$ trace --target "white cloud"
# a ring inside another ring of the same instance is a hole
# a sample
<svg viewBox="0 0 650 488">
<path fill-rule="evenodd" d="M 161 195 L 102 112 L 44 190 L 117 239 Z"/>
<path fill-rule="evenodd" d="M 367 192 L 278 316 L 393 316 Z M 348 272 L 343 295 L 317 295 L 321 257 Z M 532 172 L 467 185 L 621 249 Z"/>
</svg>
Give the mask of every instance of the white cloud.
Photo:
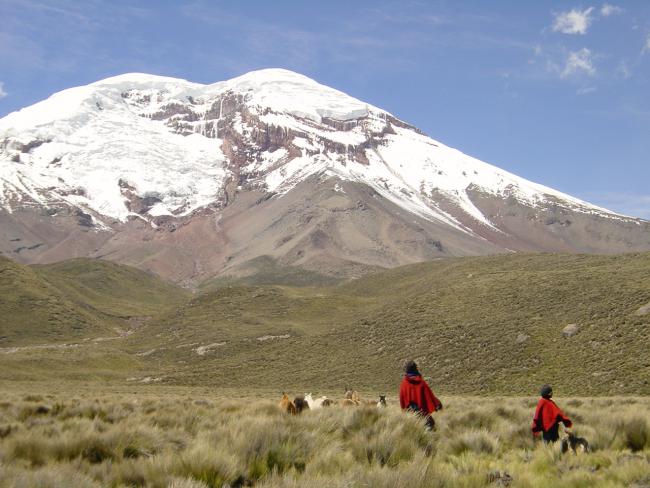
<svg viewBox="0 0 650 488">
<path fill-rule="evenodd" d="M 594 86 L 585 86 L 587 87 L 582 87 L 577 90 L 577 94 L 580 95 L 585 95 L 596 92 L 597 90 L 598 89 Z"/>
<path fill-rule="evenodd" d="M 4 89 L 4 83 L 2 82 L 0 82 L 0 99 L 1 99 L 7 96 L 8 94 Z"/>
<path fill-rule="evenodd" d="M 563 79 L 573 75 L 584 74 L 591 76 L 595 75 L 596 71 L 593 62 L 593 56 L 591 51 L 587 48 L 583 48 L 578 51 L 570 52 L 566 60 L 564 68 L 560 74 Z"/>
<path fill-rule="evenodd" d="M 605 3 L 606 4 L 603 4 L 600 10 L 600 14 L 604 17 L 608 17 L 612 15 L 617 15 L 623 13 L 624 9 L 615 5 L 613 5 Z"/>
<path fill-rule="evenodd" d="M 648 34 L 646 38 L 645 44 L 642 51 L 643 53 L 650 52 L 650 34 Z"/>
<path fill-rule="evenodd" d="M 586 34 L 589 27 L 593 19 L 590 15 L 594 9 L 592 6 L 583 11 L 577 9 L 573 9 L 567 12 L 562 12 L 558 14 L 555 14 L 555 21 L 552 27 L 553 31 L 558 31 L 565 34 Z"/>
</svg>

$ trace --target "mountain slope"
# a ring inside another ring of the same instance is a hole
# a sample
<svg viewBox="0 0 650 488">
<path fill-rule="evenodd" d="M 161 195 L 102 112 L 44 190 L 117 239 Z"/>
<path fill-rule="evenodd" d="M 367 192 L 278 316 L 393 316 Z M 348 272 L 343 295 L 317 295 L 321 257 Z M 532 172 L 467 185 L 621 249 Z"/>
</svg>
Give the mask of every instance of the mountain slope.
<svg viewBox="0 0 650 488">
<path fill-rule="evenodd" d="M 376 389 L 394 388 L 398 384 L 404 359 L 415 358 L 440 391 L 459 393 L 531 393 L 547 381 L 572 394 L 650 394 L 650 368 L 645 351 L 650 347 L 650 281 L 650 254 L 615 256 L 559 255 L 524 255 L 449 259 L 402 267 L 372 275 L 334 288 L 302 289 L 275 287 L 245 287 L 225 289 L 197 296 L 179 310 L 147 325 L 142 334 L 129 337 L 133 351 L 148 350 L 151 369 L 166 361 L 174 366 L 157 371 L 167 383 L 310 389 L 338 389 L 347 384 Z"/>
<path fill-rule="evenodd" d="M 404 359 L 415 358 L 438 391 L 444 394 L 467 393 L 531 394 L 548 381 L 566 395 L 650 395 L 650 365 L 647 354 L 650 343 L 650 253 L 612 256 L 529 254 L 455 258 L 394 268 L 334 287 L 228 286 L 187 297 L 181 290 L 149 287 L 155 297 L 142 304 L 144 309 L 160 303 L 160 314 L 132 329 L 132 333 L 118 340 L 95 342 L 87 339 L 102 335 L 96 327 L 66 331 L 61 340 L 75 347 L 61 348 L 23 348 L 9 353 L 0 346 L 0 379 L 88 379 L 100 376 L 121 385 L 155 380 L 164 384 L 294 391 L 325 390 L 338 391 L 348 384 L 360 389 L 396 391 Z M 95 306 L 92 294 L 76 294 L 73 308 L 64 310 L 66 319 L 79 309 L 106 325 L 106 308 Z M 43 343 L 43 331 L 26 321 L 26 331 L 34 336 L 20 337 L 21 330 L 10 329 L 2 344 L 26 345 Z M 114 276 L 130 276 L 134 271 L 115 265 Z M 71 294 L 50 299 L 54 303 L 71 304 Z M 22 317 L 13 310 L 2 309 L 2 317 Z M 39 272 L 39 268 L 16 266 L 20 272 Z M 79 261 L 61 265 L 78 269 Z M 29 313 L 33 301 L 22 305 Z"/>
<path fill-rule="evenodd" d="M 182 302 L 185 298 L 185 292 L 139 270 L 99 260 L 78 259 L 57 264 L 33 267 L 17 264 L 0 255 L 0 347 L 45 344 L 52 346 L 65 342 L 109 336 L 113 338 L 130 333 L 144 321 Z"/>
<path fill-rule="evenodd" d="M 650 249 L 650 223 L 622 216 L 521 178 L 441 144 L 388 113 L 296 73 L 270 68 L 211 85 L 142 74 L 128 74 L 67 90 L 0 120 L 0 251 L 24 262 L 49 262 L 76 256 L 103 257 L 147 269 L 180 282 L 196 282 L 218 275 L 255 274 L 255 263 L 262 258 L 336 277 L 355 277 L 378 267 L 388 267 L 445 256 L 488 254 L 511 251 L 618 252 Z"/>
</svg>

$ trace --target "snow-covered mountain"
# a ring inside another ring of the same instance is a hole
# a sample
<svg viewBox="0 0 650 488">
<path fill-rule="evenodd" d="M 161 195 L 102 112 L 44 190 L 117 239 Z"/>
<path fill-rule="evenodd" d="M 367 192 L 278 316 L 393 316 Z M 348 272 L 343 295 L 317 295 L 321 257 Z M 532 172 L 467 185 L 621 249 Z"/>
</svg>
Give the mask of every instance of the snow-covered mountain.
<svg viewBox="0 0 650 488">
<path fill-rule="evenodd" d="M 262 258 L 333 274 L 376 266 L 390 266 L 445 255 L 479 254 L 515 250 L 612 252 L 650 248 L 648 222 L 622 216 L 528 181 L 448 147 L 386 112 L 294 72 L 278 69 L 266 69 L 210 85 L 145 74 L 126 74 L 57 93 L 50 98 L 0 119 L 0 250 L 24 261 L 44 261 L 79 255 L 104 256 L 151 269 L 178 279 L 199 279 L 219 273 L 239 272 Z"/>
</svg>

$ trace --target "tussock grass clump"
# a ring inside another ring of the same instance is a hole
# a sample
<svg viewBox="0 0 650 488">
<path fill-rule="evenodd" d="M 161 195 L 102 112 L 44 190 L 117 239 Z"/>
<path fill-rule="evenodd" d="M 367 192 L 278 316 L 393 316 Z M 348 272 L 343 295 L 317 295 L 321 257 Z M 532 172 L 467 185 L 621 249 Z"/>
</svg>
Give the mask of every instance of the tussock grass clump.
<svg viewBox="0 0 650 488">
<path fill-rule="evenodd" d="M 492 454 L 496 452 L 498 448 L 498 441 L 491 433 L 486 430 L 471 430 L 464 432 L 452 440 L 449 444 L 449 451 L 454 455 L 459 455 L 467 452 L 471 452 L 477 454 Z"/>
<path fill-rule="evenodd" d="M 45 397 L 53 406 L 46 414 L 24 413 L 44 402 L 19 395 L 9 395 L 0 414 L 1 427 L 9 432 L 0 439 L 0 487 L 119 487 L 186 488 L 245 487 L 348 487 L 355 486 L 390 487 L 542 487 L 606 487 L 643 486 L 650 478 L 650 455 L 648 429 L 650 400 L 631 398 L 625 401 L 582 398 L 563 402 L 571 405 L 572 414 L 583 419 L 573 430 L 589 439 L 595 452 L 588 454 L 562 454 L 558 445 L 548 446 L 534 440 L 529 431 L 532 412 L 529 399 L 451 398 L 444 411 L 436 413 L 436 431 L 426 432 L 421 417 L 401 412 L 394 404 L 385 409 L 366 407 L 333 407 L 294 416 L 281 412 L 275 400 L 257 399 L 190 398 L 169 393 L 140 395 L 82 394 L 79 398 Z"/>
<path fill-rule="evenodd" d="M 41 402 L 43 401 L 43 397 L 41 395 L 27 394 L 23 399 L 24 401 L 29 402 Z"/>
<path fill-rule="evenodd" d="M 0 439 L 3 439 L 9 436 L 11 433 L 16 431 L 17 429 L 18 428 L 14 425 L 10 424 L 8 425 L 0 425 Z"/>
<path fill-rule="evenodd" d="M 650 440 L 650 434 L 647 419 L 639 417 L 635 417 L 622 423 L 622 428 L 625 446 L 634 452 L 643 450 L 648 444 Z"/>
<path fill-rule="evenodd" d="M 175 475 L 200 482 L 207 486 L 219 486 L 236 481 L 241 475 L 242 467 L 237 458 L 228 453 L 219 449 L 213 444 L 204 439 L 199 439 L 174 462 L 172 463 L 171 472 Z"/>
</svg>

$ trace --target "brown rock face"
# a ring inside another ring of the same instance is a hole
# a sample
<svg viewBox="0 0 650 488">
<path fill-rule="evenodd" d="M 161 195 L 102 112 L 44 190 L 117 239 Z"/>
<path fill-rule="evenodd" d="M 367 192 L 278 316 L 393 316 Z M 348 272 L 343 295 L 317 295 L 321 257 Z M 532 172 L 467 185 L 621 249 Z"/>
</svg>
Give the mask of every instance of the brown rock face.
<svg viewBox="0 0 650 488">
<path fill-rule="evenodd" d="M 365 185 L 334 179 L 322 181 L 313 176 L 282 197 L 257 189 L 245 190 L 233 188 L 234 200 L 181 217 L 161 216 L 153 220 L 155 228 L 143 220 L 133 220 L 102 231 L 93 218 L 86 226 L 79 220 L 83 218 L 62 209 L 52 215 L 26 210 L 12 215 L 0 212 L 0 250 L 10 258 L 23 262 L 50 262 L 77 256 L 94 256 L 136 266 L 180 283 L 194 284 L 218 275 L 241 276 L 258 273 L 257 259 L 266 256 L 278 267 L 295 266 L 323 275 L 344 279 L 359 276 L 373 270 L 449 256 L 487 254 L 504 252 L 504 246 L 517 246 L 528 251 L 540 251 L 552 249 L 575 250 L 581 234 L 563 240 L 557 236 L 544 240 L 542 230 L 557 225 L 564 231 L 568 227 L 550 222 L 543 214 L 536 220 L 525 218 L 527 233 L 504 236 L 492 235 L 494 243 L 405 212 Z M 573 222 L 567 229 L 586 228 L 579 214 L 563 216 Z M 590 242 L 591 249 L 605 249 L 613 242 Z M 539 228 L 538 240 L 531 237 L 531 229 Z"/>
</svg>

